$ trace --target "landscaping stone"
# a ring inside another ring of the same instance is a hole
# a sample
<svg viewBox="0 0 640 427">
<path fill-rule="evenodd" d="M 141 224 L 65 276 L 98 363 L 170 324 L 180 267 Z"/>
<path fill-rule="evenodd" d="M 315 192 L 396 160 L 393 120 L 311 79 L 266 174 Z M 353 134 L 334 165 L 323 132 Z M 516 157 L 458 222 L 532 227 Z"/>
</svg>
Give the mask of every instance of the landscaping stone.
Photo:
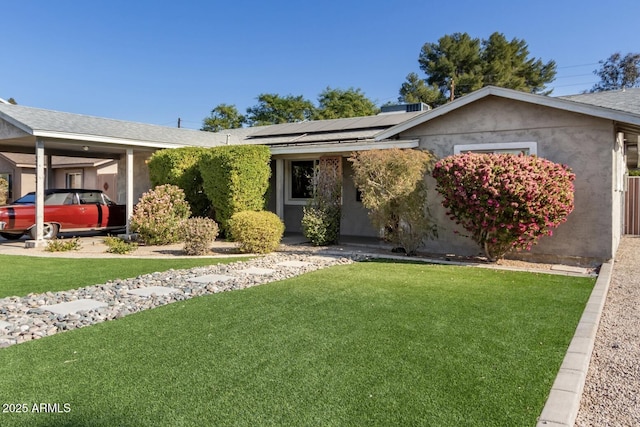
<svg viewBox="0 0 640 427">
<path fill-rule="evenodd" d="M 238 272 L 240 273 L 252 275 L 272 275 L 275 271 L 274 269 L 266 268 L 252 267 L 250 267 L 240 271 Z"/>
<path fill-rule="evenodd" d="M 9 297 L 0 299 L 0 348 L 107 321 L 121 318 L 140 311 L 199 296 L 246 288 L 293 277 L 304 273 L 339 264 L 347 264 L 363 257 L 359 255 L 321 257 L 313 256 L 313 252 L 296 253 L 280 252 L 249 260 L 183 270 L 172 270 L 142 275 L 134 278 L 113 280 L 106 283 L 73 290 L 29 295 L 25 297 Z M 285 266 L 297 268 L 277 268 Z"/>
<path fill-rule="evenodd" d="M 148 287 L 140 288 L 127 291 L 130 294 L 146 297 L 150 297 L 154 295 L 159 296 L 164 295 L 168 295 L 178 291 L 177 289 L 169 287 L 155 286 L 150 286 Z"/>
<path fill-rule="evenodd" d="M 79 311 L 95 309 L 99 307 L 107 306 L 108 304 L 98 301 L 90 299 L 81 299 L 73 301 L 50 305 L 46 305 L 42 307 L 45 310 L 58 314 L 66 315 L 70 315 L 70 318 L 75 318 L 74 314 Z M 36 312 L 31 314 L 37 314 Z"/>
<path fill-rule="evenodd" d="M 233 276 L 214 274 L 209 274 L 211 275 L 206 275 L 195 277 L 188 279 L 188 281 L 199 283 L 206 283 L 204 284 L 219 282 L 223 282 L 234 279 Z"/>
</svg>

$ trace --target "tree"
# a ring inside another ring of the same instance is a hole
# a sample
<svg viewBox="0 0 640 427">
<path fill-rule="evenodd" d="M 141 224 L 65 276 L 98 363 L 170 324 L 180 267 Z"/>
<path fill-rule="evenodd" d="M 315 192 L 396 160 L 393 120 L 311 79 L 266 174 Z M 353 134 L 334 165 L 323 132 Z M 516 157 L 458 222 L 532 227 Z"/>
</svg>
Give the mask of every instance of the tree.
<svg viewBox="0 0 640 427">
<path fill-rule="evenodd" d="M 512 248 L 529 250 L 542 235 L 552 235 L 552 230 L 564 221 L 574 207 L 574 175 L 568 167 L 534 156 L 506 154 L 489 154 L 465 153 L 444 158 L 437 162 L 432 173 L 437 182 L 436 190 L 444 197 L 443 205 L 451 219 L 471 233 L 471 238 L 483 248 L 488 259 L 494 261 L 502 257 Z"/>
<path fill-rule="evenodd" d="M 636 87 L 640 87 L 640 53 L 628 53 L 623 57 L 619 51 L 610 56 L 606 61 L 598 61 L 601 65 L 600 69 L 594 70 L 594 74 L 598 75 L 601 79 L 589 92 L 596 92 L 619 89 Z"/>
<path fill-rule="evenodd" d="M 548 95 L 551 91 L 545 91 L 545 84 L 554 80 L 556 72 L 556 61 L 550 61 L 545 64 L 539 59 L 529 59 L 529 51 L 526 41 L 515 38 L 508 42 L 503 34 L 495 32 L 488 39 L 482 42 L 481 60 L 483 64 L 484 86 L 491 85 L 523 91 Z"/>
<path fill-rule="evenodd" d="M 550 94 L 545 89 L 545 85 L 555 79 L 556 65 L 554 61 L 543 63 L 540 59 L 530 58 L 527 43 L 516 38 L 507 42 L 505 35 L 495 32 L 486 41 L 471 37 L 466 33 L 456 33 L 441 37 L 437 43 L 427 43 L 422 47 L 418 61 L 421 69 L 426 75 L 426 86 L 438 87 L 440 94 L 435 105 L 440 105 L 449 100 L 474 91 L 488 85 L 494 85 L 533 93 Z"/>
<path fill-rule="evenodd" d="M 425 238 L 435 236 L 436 230 L 426 206 L 427 194 L 425 175 L 430 172 L 433 166 L 433 156 L 426 151 L 414 150 L 390 149 L 355 152 L 349 160 L 353 166 L 355 184 L 362 195 L 362 203 L 369 211 L 369 216 L 375 228 L 383 230 L 385 238 L 405 250 L 407 254 L 414 254 Z"/>
<path fill-rule="evenodd" d="M 254 126 L 298 122 L 312 119 L 315 112 L 315 108 L 312 102 L 303 98 L 303 96 L 296 96 L 290 95 L 283 97 L 276 94 L 262 94 L 258 96 L 258 104 L 247 109 L 247 121 L 250 126 Z"/>
<path fill-rule="evenodd" d="M 367 98 L 363 92 L 359 89 L 350 88 L 346 90 L 338 89 L 334 89 L 327 87 L 318 97 L 319 106 L 313 119 L 330 119 L 356 117 L 368 116 L 377 114 L 379 110 L 373 101 Z"/>
<path fill-rule="evenodd" d="M 415 103 L 422 102 L 431 105 L 437 105 L 441 103 L 439 100 L 442 96 L 442 95 L 437 85 L 427 86 L 424 80 L 419 77 L 417 73 L 412 72 L 407 75 L 406 80 L 400 88 L 398 102 L 405 103 Z"/>
<path fill-rule="evenodd" d="M 203 125 L 201 130 L 205 131 L 216 132 L 226 129 L 230 129 L 241 128 L 247 120 L 246 117 L 240 114 L 235 106 L 222 103 L 217 106 L 211 111 L 211 115 L 203 120 Z"/>
</svg>

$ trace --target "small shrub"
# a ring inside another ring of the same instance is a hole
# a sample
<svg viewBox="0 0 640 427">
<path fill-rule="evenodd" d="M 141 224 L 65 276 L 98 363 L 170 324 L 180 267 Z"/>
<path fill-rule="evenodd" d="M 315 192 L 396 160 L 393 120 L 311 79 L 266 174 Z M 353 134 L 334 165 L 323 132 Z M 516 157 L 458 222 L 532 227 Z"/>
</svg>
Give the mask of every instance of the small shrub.
<svg viewBox="0 0 640 427">
<path fill-rule="evenodd" d="M 45 250 L 49 252 L 63 252 L 81 249 L 81 245 L 79 239 L 80 238 L 73 238 L 69 240 L 65 240 L 61 238 L 53 239 L 48 241 Z"/>
<path fill-rule="evenodd" d="M 216 222 L 208 218 L 194 217 L 187 220 L 184 225 L 184 251 L 186 255 L 204 255 L 208 253 L 211 245 L 215 240 L 218 235 L 219 229 Z"/>
<path fill-rule="evenodd" d="M 313 198 L 303 210 L 302 227 L 304 236 L 310 240 L 316 246 L 333 244 L 338 243 L 340 235 L 342 189 L 342 178 L 339 167 L 329 159 L 322 158 L 313 179 Z M 339 158 L 339 163 L 343 160 Z"/>
<path fill-rule="evenodd" d="M 229 221 L 229 226 L 233 239 L 240 244 L 239 248 L 241 252 L 256 253 L 268 253 L 277 249 L 284 233 L 284 225 L 280 219 L 276 214 L 265 211 L 243 211 L 233 215 Z"/>
<path fill-rule="evenodd" d="M 341 212 L 340 208 L 334 209 L 327 207 L 320 208 L 313 206 L 305 206 L 303 210 L 302 226 L 304 235 L 313 245 L 322 246 L 332 244 L 338 242 L 340 231 L 340 220 Z"/>
<path fill-rule="evenodd" d="M 158 186 L 143 195 L 134 208 L 131 224 L 132 231 L 138 233 L 141 240 L 150 245 L 164 245 L 179 242 L 183 236 L 182 230 L 183 222 L 191 215 L 190 207 L 185 198 L 184 191 L 177 186 L 168 184 L 166 185 Z"/>
<path fill-rule="evenodd" d="M 138 244 L 134 242 L 129 242 L 117 237 L 111 236 L 107 236 L 103 241 L 108 248 L 106 251 L 107 253 L 120 254 L 127 254 L 137 249 Z"/>
</svg>

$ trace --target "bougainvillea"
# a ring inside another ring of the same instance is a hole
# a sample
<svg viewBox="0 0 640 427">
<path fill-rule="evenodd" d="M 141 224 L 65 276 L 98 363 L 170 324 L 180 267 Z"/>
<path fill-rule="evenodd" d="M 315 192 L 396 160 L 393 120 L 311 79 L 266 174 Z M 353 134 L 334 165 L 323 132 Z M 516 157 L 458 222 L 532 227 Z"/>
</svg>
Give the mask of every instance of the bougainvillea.
<svg viewBox="0 0 640 427">
<path fill-rule="evenodd" d="M 506 154 L 489 154 L 467 153 L 445 158 L 437 162 L 432 173 L 437 182 L 436 190 L 445 197 L 443 203 L 449 217 L 470 233 L 473 240 L 483 247 L 488 258 L 493 261 L 502 257 L 512 248 L 530 250 L 542 235 L 552 235 L 553 229 L 565 221 L 574 208 L 574 175 L 568 167 L 534 156 Z"/>
</svg>

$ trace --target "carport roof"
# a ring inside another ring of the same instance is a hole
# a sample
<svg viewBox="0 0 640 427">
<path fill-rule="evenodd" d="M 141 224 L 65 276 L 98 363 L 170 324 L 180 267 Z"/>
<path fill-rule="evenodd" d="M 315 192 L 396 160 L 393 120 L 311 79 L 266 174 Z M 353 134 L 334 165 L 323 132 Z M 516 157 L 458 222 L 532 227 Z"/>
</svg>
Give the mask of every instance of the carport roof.
<svg viewBox="0 0 640 427">
<path fill-rule="evenodd" d="M 136 145 L 158 148 L 169 148 L 185 146 L 213 146 L 219 144 L 219 140 L 209 132 L 180 128 L 168 127 L 69 113 L 10 104 L 0 104 L 0 118 L 31 136 L 55 139 L 90 141 Z"/>
</svg>

